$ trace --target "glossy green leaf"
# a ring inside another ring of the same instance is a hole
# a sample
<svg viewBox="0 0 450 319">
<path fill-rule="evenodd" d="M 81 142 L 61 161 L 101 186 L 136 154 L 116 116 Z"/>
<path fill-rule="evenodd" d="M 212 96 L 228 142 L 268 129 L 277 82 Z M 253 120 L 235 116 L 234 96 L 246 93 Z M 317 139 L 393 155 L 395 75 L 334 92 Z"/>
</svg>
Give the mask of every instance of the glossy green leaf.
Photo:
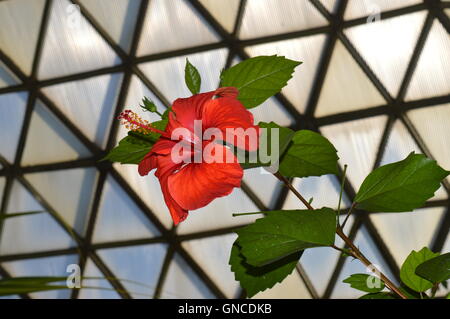
<svg viewBox="0 0 450 319">
<path fill-rule="evenodd" d="M 300 210 L 280 211 L 264 212 L 268 215 L 263 218 L 257 219 L 254 223 L 237 230 L 238 237 L 237 242 L 241 248 L 241 252 L 246 259 L 246 262 L 254 266 L 262 266 L 274 262 L 294 253 L 307 248 L 323 246 L 329 246 L 334 243 L 336 227 L 336 212 L 329 208 L 324 208 L 315 210 Z"/>
<path fill-rule="evenodd" d="M 416 271 L 415 269 L 415 274 L 434 283 L 440 283 L 450 279 L 450 253 L 447 253 L 428 260 L 421 264 L 417 266 Z"/>
<path fill-rule="evenodd" d="M 235 279 L 240 282 L 241 287 L 246 291 L 248 297 L 250 298 L 257 294 L 257 293 L 273 287 L 277 283 L 282 282 L 295 268 L 297 263 L 301 256 L 302 252 L 296 252 L 277 261 L 261 267 L 256 267 L 251 265 L 246 262 L 244 257 L 241 253 L 241 249 L 235 241 L 232 247 L 229 263 L 232 271 L 235 275 Z"/>
<path fill-rule="evenodd" d="M 337 174 L 338 172 L 337 160 L 338 161 L 337 151 L 331 143 L 323 136 L 315 132 L 308 130 L 301 130 L 296 132 L 286 153 L 283 155 L 280 166 L 280 174 L 287 177 L 296 177 L 319 176 L 327 174 Z"/>
<path fill-rule="evenodd" d="M 384 283 L 378 278 L 368 274 L 354 274 L 342 281 L 345 283 L 349 283 L 352 288 L 362 291 L 372 293 L 376 293 L 382 291 L 385 287 Z"/>
<path fill-rule="evenodd" d="M 390 293 L 386 292 L 378 292 L 376 293 L 370 293 L 362 296 L 358 299 L 398 299 Z"/>
<path fill-rule="evenodd" d="M 405 160 L 383 166 L 375 170 L 366 177 L 359 190 L 355 199 L 358 208 L 370 211 L 393 212 L 399 212 L 410 211 L 423 206 L 426 200 L 432 197 L 435 191 L 440 187 L 440 182 L 450 173 L 437 165 L 436 162 L 420 154 L 411 153 Z"/>
<path fill-rule="evenodd" d="M 417 252 L 413 250 L 408 256 L 401 267 L 400 276 L 401 279 L 404 284 L 413 290 L 419 292 L 423 292 L 433 287 L 433 283 L 423 278 L 418 276 L 415 272 L 417 267 L 424 262 L 433 258 L 439 255 L 438 253 L 435 253 L 426 247 Z"/>
<path fill-rule="evenodd" d="M 226 70 L 221 73 L 221 87 L 226 87 L 230 86 L 235 87 L 239 90 L 239 94 L 238 98 L 246 108 L 252 108 L 258 106 L 270 97 L 279 92 L 286 85 L 288 80 L 292 77 L 295 67 L 301 64 L 301 62 L 293 61 L 281 56 L 260 56 L 248 59 Z"/>
<path fill-rule="evenodd" d="M 36 292 L 43 291 L 55 290 L 66 289 L 70 289 L 65 285 L 56 285 L 53 283 L 61 282 L 65 282 L 67 278 L 65 277 L 19 277 L 15 278 L 1 279 L 0 282 L 0 296 L 13 295 Z"/>
<path fill-rule="evenodd" d="M 188 88 L 191 92 L 194 95 L 199 93 L 200 92 L 201 84 L 201 78 L 199 73 L 197 69 L 190 63 L 188 59 L 186 59 L 185 72 L 185 82 Z"/>
</svg>

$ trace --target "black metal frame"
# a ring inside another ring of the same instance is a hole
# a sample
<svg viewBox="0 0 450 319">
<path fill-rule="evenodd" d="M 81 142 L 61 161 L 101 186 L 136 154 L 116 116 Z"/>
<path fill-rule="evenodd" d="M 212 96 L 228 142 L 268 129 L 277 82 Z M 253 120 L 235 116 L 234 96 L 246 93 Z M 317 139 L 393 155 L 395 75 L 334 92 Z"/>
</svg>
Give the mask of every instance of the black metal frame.
<svg viewBox="0 0 450 319">
<path fill-rule="evenodd" d="M 5 189 L 0 207 L 0 214 L 6 214 L 13 180 L 19 181 L 39 202 L 50 214 L 77 242 L 77 247 L 66 249 L 0 256 L 0 275 L 6 278 L 10 276 L 2 266 L 2 262 L 71 254 L 78 254 L 80 266 L 83 272 L 89 257 L 107 278 L 115 278 L 114 274 L 95 251 L 99 249 L 158 243 L 168 243 L 168 248 L 154 295 L 155 299 L 160 297 L 169 266 L 175 253 L 179 254 L 206 285 L 216 297 L 225 298 L 225 294 L 181 245 L 182 241 L 229 234 L 236 227 L 229 227 L 185 235 L 178 235 L 175 228 L 167 229 L 111 164 L 98 161 L 115 145 L 118 123 L 114 123 L 110 130 L 106 148 L 102 149 L 91 141 L 61 112 L 56 104 L 42 92 L 41 88 L 54 84 L 80 80 L 99 75 L 119 72 L 124 74 L 114 113 L 118 115 L 126 99 L 132 75 L 136 75 L 167 107 L 171 104 L 138 67 L 140 63 L 158 60 L 221 48 L 229 48 L 226 66 L 230 65 L 234 57 L 249 58 L 243 48 L 251 45 L 326 33 L 327 37 L 307 105 L 306 112 L 302 115 L 283 94 L 277 94 L 276 98 L 290 115 L 295 119 L 294 129 L 305 128 L 320 131 L 321 126 L 355 120 L 385 114 L 388 119 L 377 153 L 374 168 L 379 166 L 395 120 L 401 120 L 425 155 L 433 157 L 407 115 L 406 111 L 450 102 L 450 95 L 441 96 L 408 102 L 404 102 L 405 95 L 433 22 L 436 18 L 450 34 L 450 20 L 444 11 L 450 4 L 434 0 L 425 0 L 419 4 L 381 13 L 384 19 L 427 9 L 428 14 L 401 85 L 400 93 L 395 98 L 390 94 L 342 31 L 346 28 L 366 23 L 367 17 L 344 21 L 343 16 L 349 0 L 337 0 L 336 12 L 328 12 L 319 0 L 309 0 L 330 23 L 326 26 L 246 40 L 239 40 L 238 35 L 247 0 L 241 0 L 233 32 L 228 33 L 198 0 L 186 0 L 221 38 L 218 42 L 184 49 L 138 57 L 136 51 L 150 0 L 142 0 L 129 53 L 120 47 L 78 0 L 70 0 L 79 6 L 84 17 L 108 44 L 122 61 L 118 65 L 45 80 L 38 80 L 36 75 L 38 68 L 53 0 L 46 0 L 32 67 L 32 75 L 28 76 L 0 49 L 0 59 L 20 80 L 22 84 L 0 88 L 0 94 L 23 91 L 29 92 L 24 119 L 14 163 L 9 163 L 0 156 L 0 162 L 3 166 L 0 175 L 6 177 Z M 341 41 L 386 101 L 387 104 L 360 110 L 340 113 L 316 118 L 314 114 L 330 62 L 332 53 L 337 40 Z M 81 236 L 64 221 L 58 213 L 25 178 L 23 174 L 81 167 L 97 167 L 98 174 L 92 207 L 85 236 Z M 48 108 L 93 154 L 90 158 L 45 165 L 21 166 L 21 160 L 36 99 L 40 99 Z M 161 233 L 159 237 L 101 243 L 91 243 L 102 192 L 108 174 L 112 176 Z M 393 274 L 398 274 L 399 266 L 381 237 L 367 212 L 357 211 L 349 236 L 354 239 L 360 227 L 365 227 Z M 450 230 L 450 199 L 426 202 L 425 207 L 448 207 L 431 246 L 436 251 L 441 251 Z M 312 298 L 330 298 L 345 262 L 344 258 L 340 256 L 325 292 L 321 297 L 299 263 L 297 270 Z M 275 206 L 267 208 L 249 186 L 244 183 L 242 189 L 261 211 L 282 207 L 287 197 L 287 188 L 280 190 Z M 110 283 L 118 292 L 122 298 L 132 298 L 120 281 L 109 279 Z M 344 190 L 349 199 L 355 198 L 355 190 L 348 182 Z M 450 195 L 450 184 L 444 181 L 444 188 Z M 79 290 L 73 290 L 71 298 L 78 298 Z M 241 292 L 236 297 L 245 297 L 245 293 Z M 0 235 L 4 225 L 0 224 Z M 340 180 L 342 174 L 335 177 Z"/>
</svg>

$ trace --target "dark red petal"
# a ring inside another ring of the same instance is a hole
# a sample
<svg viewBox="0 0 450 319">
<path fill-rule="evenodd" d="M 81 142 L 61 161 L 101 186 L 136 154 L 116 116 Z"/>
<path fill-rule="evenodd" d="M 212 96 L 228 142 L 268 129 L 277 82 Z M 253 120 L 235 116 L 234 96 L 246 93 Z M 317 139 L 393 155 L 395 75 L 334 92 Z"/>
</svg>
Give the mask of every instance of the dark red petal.
<svg viewBox="0 0 450 319">
<path fill-rule="evenodd" d="M 186 164 L 181 170 L 168 177 L 168 189 L 173 199 L 183 208 L 187 210 L 194 210 L 205 206 L 216 198 L 228 195 L 231 193 L 234 187 L 240 187 L 241 180 L 243 176 L 243 170 L 236 158 L 227 147 L 217 144 L 212 144 L 212 149 L 211 156 L 205 155 L 203 160 L 208 162 Z M 219 163 L 215 162 L 211 163 L 215 156 L 216 162 L 218 158 L 232 158 L 231 163 Z"/>
<path fill-rule="evenodd" d="M 225 141 L 234 145 L 239 146 L 249 151 L 254 151 L 258 150 L 260 130 L 258 126 L 254 124 L 253 114 L 246 109 L 241 102 L 234 98 L 224 97 L 207 101 L 204 105 L 202 115 L 202 121 L 203 129 L 212 128 L 217 128 L 221 130 Z M 231 136 L 227 137 L 226 134 L 227 129 L 239 129 Z M 246 132 L 253 138 L 248 138 L 245 134 Z"/>
</svg>

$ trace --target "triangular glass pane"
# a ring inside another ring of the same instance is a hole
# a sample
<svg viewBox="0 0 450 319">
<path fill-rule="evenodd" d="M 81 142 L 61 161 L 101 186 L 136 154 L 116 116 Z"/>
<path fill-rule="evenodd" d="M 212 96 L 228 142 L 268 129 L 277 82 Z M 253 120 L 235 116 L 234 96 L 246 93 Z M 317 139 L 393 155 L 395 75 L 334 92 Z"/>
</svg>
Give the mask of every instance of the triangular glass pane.
<svg viewBox="0 0 450 319">
<path fill-rule="evenodd" d="M 381 95 L 341 42 L 337 40 L 328 70 L 325 79 L 318 103 L 316 112 L 316 116 L 323 116 L 331 114 L 344 112 L 367 108 L 373 106 L 381 105 L 386 103 Z"/>
<path fill-rule="evenodd" d="M 115 42 L 121 46 L 124 50 L 128 51 L 130 48 L 138 12 L 141 4 L 141 0 L 117 0 L 113 1 L 107 0 L 81 0 L 80 3 L 89 11 L 108 34 L 112 37 Z"/>
<path fill-rule="evenodd" d="M 45 38 L 38 74 L 39 79 L 44 79 L 62 76 L 64 75 L 97 69 L 117 64 L 121 61 L 115 54 L 106 42 L 83 17 L 77 6 L 66 0 L 53 1 L 48 24 L 48 31 Z"/>
<path fill-rule="evenodd" d="M 137 53 L 139 56 L 168 51 L 220 41 L 218 37 L 213 30 L 194 10 L 189 3 L 184 0 L 152 0 L 149 5 Z"/>
<path fill-rule="evenodd" d="M 0 126 L 2 129 L 2 137 L 0 140 L 0 156 L 4 157 L 10 163 L 14 162 L 18 142 L 20 135 L 28 97 L 28 93 L 22 92 L 18 93 L 13 93 L 2 95 L 0 95 Z"/>
<path fill-rule="evenodd" d="M 233 31 L 235 24 L 240 2 L 240 0 L 216 1 L 218 0 L 198 0 L 225 29 L 227 31 L 230 33 Z"/>
<path fill-rule="evenodd" d="M 95 186 L 97 178 L 97 172 L 95 168 L 77 168 L 58 171 L 54 171 L 28 174 L 24 176 L 31 184 L 47 201 L 56 212 L 76 231 L 82 235 L 84 234 L 89 216 L 93 194 L 95 193 Z"/>
<path fill-rule="evenodd" d="M 254 0 L 248 0 L 246 4 L 239 36 L 244 39 L 266 36 L 280 33 L 284 33 L 317 27 L 326 25 L 328 23 L 325 18 L 321 15 L 309 1 L 287 0 L 280 1 L 278 0 L 268 0 L 264 1 Z"/>
<path fill-rule="evenodd" d="M 450 169 L 450 150 L 448 142 L 450 139 L 450 131 L 448 125 L 448 119 L 450 119 L 450 103 L 422 109 L 418 109 L 408 112 L 408 115 L 433 156 L 437 161 L 439 165 L 446 169 Z M 446 178 L 450 183 L 450 176 Z"/>
<path fill-rule="evenodd" d="M 316 73 L 326 35 L 313 35 L 315 36 L 304 37 L 296 39 L 275 42 L 248 47 L 246 49 L 250 56 L 268 55 L 272 55 L 276 54 L 294 60 L 307 62 L 297 67 L 292 79 L 290 79 L 287 86 L 283 88 L 282 92 L 296 107 L 299 111 L 304 112 Z"/>
<path fill-rule="evenodd" d="M 226 49 L 210 51 L 179 57 L 178 57 L 141 64 L 140 67 L 145 74 L 161 91 L 171 103 L 176 99 L 182 97 L 188 97 L 192 95 L 184 82 L 184 73 L 186 58 L 198 69 L 202 79 L 201 88 L 201 92 L 205 92 L 215 90 L 218 86 L 220 73 L 225 64 L 227 53 Z"/>
<path fill-rule="evenodd" d="M 242 212 L 256 212 L 260 210 L 255 205 L 245 194 L 240 188 L 235 188 L 231 194 L 227 196 L 215 199 L 211 203 L 204 207 L 190 212 L 186 222 L 180 223 L 177 229 L 178 234 L 184 234 L 210 230 L 242 225 L 253 222 L 257 218 L 262 217 L 259 215 L 254 215 L 233 217 L 232 214 Z"/>
<path fill-rule="evenodd" d="M 236 298 L 239 287 L 239 283 L 234 278 L 234 273 L 232 272 L 228 263 L 229 259 L 230 250 L 236 237 L 235 233 L 226 235 L 193 240 L 181 243 L 183 246 L 196 261 L 205 272 L 215 283 L 228 298 Z"/>
<path fill-rule="evenodd" d="M 299 275 L 294 268 L 293 272 L 280 283 L 278 283 L 272 288 L 259 293 L 251 299 L 311 299 L 311 296 L 308 291 L 304 283 Z"/>
<path fill-rule="evenodd" d="M 101 242 L 127 240 L 154 237 L 159 234 L 155 227 L 151 223 L 143 214 L 137 206 L 117 183 L 113 178 L 108 177 L 105 183 L 102 196 L 99 207 L 93 239 L 94 243 Z"/>
<path fill-rule="evenodd" d="M 58 249 L 63 249 L 71 247 L 75 245 L 73 240 L 70 236 L 54 219 L 19 182 L 14 181 L 8 203 L 7 213 L 17 213 L 37 211 L 44 211 L 41 213 L 32 215 L 8 218 L 5 221 L 1 241 L 0 250 L 2 255 L 26 253 Z"/>
<path fill-rule="evenodd" d="M 389 19 L 383 19 L 377 22 L 363 24 L 346 30 L 346 33 L 356 48 L 371 68 L 393 96 L 397 95 L 409 62 L 412 55 L 427 13 L 422 11 L 411 14 L 401 16 Z M 408 28 L 403 27 L 407 24 Z"/>
<path fill-rule="evenodd" d="M 159 180 L 154 176 L 154 172 L 150 172 L 147 176 L 139 176 L 137 165 L 123 165 L 119 163 L 115 163 L 113 166 L 126 181 L 143 202 L 148 206 L 166 228 L 171 228 L 173 224 L 169 211 L 164 201 Z"/>
<path fill-rule="evenodd" d="M 0 88 L 11 86 L 20 83 L 20 82 L 17 78 L 7 67 L 4 63 L 0 61 Z"/>
<path fill-rule="evenodd" d="M 400 213 L 382 213 L 372 214 L 370 217 L 384 241 L 394 257 L 398 265 L 402 265 L 406 258 L 412 250 L 419 250 L 426 246 L 431 247 L 432 241 L 437 231 L 446 208 L 442 207 L 436 207 L 432 208 L 419 209 L 412 212 Z"/>
<path fill-rule="evenodd" d="M 114 112 L 121 83 L 123 78 L 122 74 L 115 73 L 96 77 L 74 82 L 59 84 L 42 89 L 70 120 L 80 128 L 83 133 L 97 144 L 102 147 L 106 144 L 109 130 L 113 120 Z"/>
<path fill-rule="evenodd" d="M 31 73 L 34 55 L 42 18 L 45 0 L 38 0 L 34 1 L 24 0 L 17 0 L 13 1 L 4 1 L 0 2 L 0 21 L 2 21 L 2 26 L 0 29 L 0 46 L 5 54 L 9 57 L 28 75 Z"/>
<path fill-rule="evenodd" d="M 349 1 L 345 14 L 345 19 L 352 19 L 366 16 L 375 15 L 384 11 L 392 10 L 413 5 L 422 2 L 419 0 L 379 0 L 375 1 L 369 0 L 361 0 L 359 1 Z"/>
<path fill-rule="evenodd" d="M 266 207 L 270 209 L 274 207 L 277 201 L 278 196 L 280 192 L 283 187 L 282 183 L 270 173 L 261 167 L 259 168 L 248 169 L 244 171 L 244 176 L 243 180 L 251 189 L 258 197 L 263 203 Z"/>
<path fill-rule="evenodd" d="M 90 156 L 91 154 L 83 144 L 52 114 L 39 99 L 35 105 L 28 132 L 22 162 L 23 165 L 32 165 L 52 163 L 73 160 Z M 52 141 L 50 142 L 42 142 L 44 141 Z"/>
<path fill-rule="evenodd" d="M 351 285 L 341 282 L 351 275 L 357 273 L 362 273 L 373 274 L 361 262 L 350 257 L 347 257 L 345 261 L 344 266 L 339 276 L 331 296 L 331 298 L 338 299 L 354 299 L 366 294 L 349 286 Z M 373 241 L 365 227 L 363 227 L 359 230 L 354 242 L 355 244 L 366 257 L 382 272 L 395 283 L 395 279 Z"/>
<path fill-rule="evenodd" d="M 341 165 L 348 164 L 347 175 L 354 188 L 358 189 L 364 179 L 372 170 L 377 152 L 385 126 L 387 120 L 387 116 L 378 116 L 372 118 L 364 119 L 327 126 L 321 128 L 322 133 L 331 141 L 338 151 L 339 161 Z"/>
<path fill-rule="evenodd" d="M 164 283 L 161 294 L 161 299 L 211 299 L 216 298 L 208 288 L 188 265 L 180 255 L 175 254 L 170 265 L 164 281 Z"/>
<path fill-rule="evenodd" d="M 114 288 L 111 285 L 106 279 L 89 279 L 86 277 L 98 277 L 105 278 L 105 276 L 96 266 L 89 258 L 85 266 L 82 283 L 82 287 L 98 287 L 101 289 L 97 289 L 91 288 L 81 289 L 79 293 L 78 299 L 119 299 L 120 297 L 116 291 L 113 291 Z"/>
<path fill-rule="evenodd" d="M 296 189 L 301 190 L 301 194 L 307 200 L 313 198 L 312 206 L 317 207 L 329 207 L 337 209 L 339 200 L 340 188 L 340 184 L 334 176 L 328 175 L 328 176 L 300 178 L 296 178 L 293 183 L 293 185 Z M 290 191 L 283 206 L 283 209 L 306 209 L 297 197 Z M 349 207 L 351 203 L 350 203 L 345 194 L 343 196 L 341 203 L 341 208 Z"/>
<path fill-rule="evenodd" d="M 429 34 L 410 83 L 406 97 L 407 101 L 432 97 L 442 95 L 446 95 L 450 94 L 450 74 L 448 71 L 450 68 L 450 36 L 439 21 L 436 18 Z"/>
<path fill-rule="evenodd" d="M 293 125 L 295 121 L 278 101 L 273 97 L 271 97 L 262 104 L 257 107 L 253 108 L 249 110 L 253 114 L 255 123 L 264 122 L 269 122 L 273 121 L 279 125 L 287 127 Z"/>
<path fill-rule="evenodd" d="M 105 249 L 97 251 L 99 255 L 115 275 L 134 298 L 152 298 L 155 292 L 156 286 L 158 282 L 162 266 L 166 253 L 167 244 L 152 244 L 139 246 Z M 142 285 L 137 285 L 129 281 L 139 282 Z"/>
<path fill-rule="evenodd" d="M 18 261 L 8 262 L 2 264 L 12 277 L 44 276 L 60 277 L 67 276 L 70 274 L 67 270 L 67 266 L 78 263 L 78 256 L 74 255 L 62 255 L 64 256 L 49 257 L 43 258 L 22 260 Z M 32 298 L 47 299 L 63 299 L 70 298 L 71 293 L 71 289 L 64 289 L 58 290 L 34 293 L 29 294 Z M 63 281 L 62 285 L 65 285 Z"/>
<path fill-rule="evenodd" d="M 406 158 L 413 151 L 418 154 L 423 153 L 420 149 L 401 121 L 396 121 L 390 133 L 386 147 L 385 147 L 383 156 L 381 161 L 380 166 L 394 162 L 400 161 Z M 442 185 L 438 190 L 433 198 L 434 200 L 441 199 L 445 199 L 448 197 Z"/>
</svg>

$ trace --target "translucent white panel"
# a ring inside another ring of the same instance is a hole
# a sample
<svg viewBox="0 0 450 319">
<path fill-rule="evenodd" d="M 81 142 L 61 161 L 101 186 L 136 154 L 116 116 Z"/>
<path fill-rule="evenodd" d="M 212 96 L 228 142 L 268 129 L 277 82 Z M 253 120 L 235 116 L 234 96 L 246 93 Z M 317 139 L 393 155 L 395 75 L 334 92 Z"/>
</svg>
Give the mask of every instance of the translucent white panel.
<svg viewBox="0 0 450 319">
<path fill-rule="evenodd" d="M 201 92 L 205 92 L 214 90 L 218 87 L 220 71 L 224 68 L 227 55 L 227 49 L 221 49 L 219 50 L 209 51 L 200 53 L 142 64 L 140 67 L 145 74 L 161 91 L 170 102 L 181 97 L 188 97 L 192 95 L 184 82 L 184 73 L 186 58 L 198 69 L 202 79 L 201 88 Z"/>
<path fill-rule="evenodd" d="M 289 126 L 293 125 L 295 121 L 283 107 L 276 99 L 272 97 L 257 107 L 250 109 L 254 117 L 254 123 L 265 122 L 270 122 L 272 121 L 282 126 Z"/>
<path fill-rule="evenodd" d="M 117 279 L 124 279 L 138 282 L 143 285 L 137 285 L 127 281 L 122 280 L 122 284 L 131 294 L 135 298 L 152 298 L 160 275 L 161 269 L 166 253 L 166 244 L 155 244 L 149 245 L 107 249 L 98 251 L 99 255 L 115 275 Z"/>
<path fill-rule="evenodd" d="M 406 96 L 406 100 L 412 100 L 426 98 L 438 95 L 446 95 L 450 94 L 450 67 L 450 38 L 447 32 L 436 18 L 429 34 L 415 70 Z"/>
<path fill-rule="evenodd" d="M 38 74 L 39 79 L 56 77 L 72 73 L 76 73 L 113 65 L 119 63 L 119 59 L 105 41 L 84 18 L 78 10 L 76 6 L 72 5 L 70 1 L 64 0 L 61 0 L 52 2 L 52 11 L 49 19 L 48 30 L 45 39 Z"/>
<path fill-rule="evenodd" d="M 93 289 L 91 288 L 81 289 L 79 293 L 78 299 L 116 299 L 120 298 L 117 292 L 113 291 L 113 288 L 106 279 L 82 279 L 82 287 L 98 287 L 102 289 Z M 100 277 L 105 278 L 104 274 L 98 269 L 91 259 L 88 259 L 84 271 L 83 278 L 92 277 Z"/>
<path fill-rule="evenodd" d="M 321 26 L 326 25 L 327 21 L 315 8 L 309 1 L 297 0 L 268 0 L 264 1 L 256 0 L 248 0 L 246 5 L 242 23 L 240 30 L 240 37 L 246 39 L 270 35 L 280 33 L 284 33 Z"/>
<path fill-rule="evenodd" d="M 78 126 L 87 137 L 91 139 L 100 146 L 104 146 L 107 140 L 107 136 L 112 122 L 118 93 L 122 79 L 122 74 L 111 74 L 109 75 L 104 75 L 75 82 L 65 83 L 52 86 L 43 89 L 46 94 L 56 103 L 61 110 L 72 122 Z"/>
<path fill-rule="evenodd" d="M 24 153 L 22 160 L 22 165 L 32 165 L 58 162 L 61 161 L 67 161 L 90 156 L 91 154 L 83 144 L 48 110 L 39 99 L 35 106 L 26 140 Z"/>
<path fill-rule="evenodd" d="M 389 136 L 380 165 L 383 165 L 399 161 L 404 159 L 413 151 L 418 154 L 422 153 L 420 149 L 415 142 L 401 121 L 396 121 Z M 448 197 L 442 185 L 435 194 L 434 199 L 445 199 Z"/>
<path fill-rule="evenodd" d="M 378 231 L 393 255 L 398 264 L 401 265 L 412 250 L 418 251 L 425 246 L 430 247 L 445 210 L 443 207 L 420 209 L 413 212 L 397 213 L 372 214 L 370 217 L 373 221 Z"/>
<path fill-rule="evenodd" d="M 177 254 L 175 254 L 167 272 L 163 287 L 162 289 L 161 298 L 166 299 L 200 299 L 202 298 L 211 299 L 215 297 L 208 288 L 181 257 Z"/>
<path fill-rule="evenodd" d="M 64 249 L 76 245 L 71 237 L 55 220 L 49 213 L 45 212 L 39 214 L 9 218 L 5 220 L 0 247 L 1 254 L 5 255 L 10 254 L 26 253 L 40 251 L 56 249 Z M 12 188 L 7 210 L 8 213 L 15 213 L 37 211 L 46 211 L 21 184 L 15 181 Z"/>
<path fill-rule="evenodd" d="M 164 201 L 159 181 L 154 175 L 154 171 L 150 172 L 147 176 L 139 176 L 137 165 L 122 165 L 115 162 L 114 167 L 124 178 L 131 187 L 144 202 L 152 211 L 166 228 L 170 228 L 173 223 L 168 209 Z"/>
<path fill-rule="evenodd" d="M 52 171 L 48 172 L 27 174 L 25 177 L 32 185 L 48 202 L 64 220 L 80 234 L 84 234 L 91 207 L 91 200 L 95 191 L 95 183 L 97 179 L 97 171 L 93 168 L 78 168 L 76 169 L 70 169 L 59 171 Z"/>
<path fill-rule="evenodd" d="M 23 119 L 25 112 L 28 94 L 23 92 L 19 93 L 13 93 L 4 95 L 0 95 L 0 126 L 3 132 L 2 134 L 3 138 L 0 139 L 0 155 L 10 162 L 14 161 L 17 145 L 20 135 Z"/>
<path fill-rule="evenodd" d="M 366 16 L 374 15 L 381 12 L 400 8 L 405 7 L 416 4 L 421 2 L 421 0 L 359 0 L 357 1 L 349 1 L 345 14 L 345 19 L 351 19 Z"/>
<path fill-rule="evenodd" d="M 237 236 L 234 234 L 229 234 L 227 235 L 193 240 L 181 243 L 183 246 L 197 262 L 205 272 L 216 284 L 228 298 L 235 298 L 240 284 L 234 280 L 234 273 L 232 273 L 228 263 L 232 245 Z"/>
<path fill-rule="evenodd" d="M 218 36 L 214 32 L 212 28 L 203 20 L 185 0 L 152 0 L 149 5 L 138 49 L 138 55 L 144 55 L 184 48 L 215 42 L 219 40 Z"/>
<path fill-rule="evenodd" d="M 357 298 L 365 294 L 365 293 L 350 287 L 350 285 L 342 282 L 345 279 L 351 275 L 357 273 L 363 273 L 372 274 L 361 262 L 350 257 L 347 257 L 343 268 L 336 283 L 335 287 L 330 298 L 343 299 L 352 299 Z M 363 227 L 358 233 L 354 242 L 355 244 L 370 261 L 382 272 L 395 283 L 395 279 L 369 235 L 366 229 Z"/>
<path fill-rule="evenodd" d="M 19 81 L 13 73 L 0 61 L 0 88 L 1 88 L 13 85 L 19 83 Z M 1 3 L 0 5 L 1 7 Z"/>
<path fill-rule="evenodd" d="M 259 210 L 240 188 L 235 188 L 231 194 L 225 197 L 218 198 L 214 200 L 206 206 L 197 210 L 191 211 L 186 221 L 178 225 L 178 234 L 183 234 L 209 230 L 246 224 L 252 222 L 257 218 L 262 216 L 254 215 L 233 217 L 232 213 L 253 212 L 258 212 Z"/>
<path fill-rule="evenodd" d="M 81 4 L 85 6 L 88 10 L 95 18 L 99 23 L 114 40 L 117 43 L 124 49 L 128 51 L 132 42 L 136 18 L 139 10 L 141 1 L 137 0 L 117 0 L 113 1 L 109 0 L 80 0 Z"/>
<path fill-rule="evenodd" d="M 322 133 L 331 141 L 338 151 L 339 161 L 341 165 L 348 164 L 347 175 L 354 188 L 358 189 L 364 179 L 372 170 L 387 118 L 385 115 L 376 117 L 327 126 L 321 128 Z"/>
<path fill-rule="evenodd" d="M 147 237 L 153 237 L 159 234 L 155 228 L 135 204 L 113 178 L 108 177 L 104 186 L 102 197 L 100 203 L 93 240 L 95 242 L 120 241 L 118 240 L 137 239 Z"/>
<path fill-rule="evenodd" d="M 0 30 L 0 46 L 3 52 L 11 58 L 26 74 L 30 74 L 32 66 L 34 54 L 42 17 L 45 0 L 38 0 L 34 1 L 24 0 L 17 0 L 13 1 L 4 1 L 0 2 L 0 20 L 2 23 Z"/>
<path fill-rule="evenodd" d="M 316 112 L 316 116 L 323 116 L 331 114 L 366 108 L 379 105 L 386 103 L 381 95 L 341 42 L 337 40 L 319 99 Z"/>
<path fill-rule="evenodd" d="M 68 265 L 75 264 L 79 261 L 77 255 L 63 255 L 65 256 L 48 257 L 46 258 L 30 259 L 19 261 L 8 262 L 2 264 L 6 270 L 10 273 L 12 277 L 44 276 L 60 277 L 69 275 L 70 273 L 66 272 Z M 71 293 L 71 289 L 65 289 L 61 290 L 57 290 L 30 294 L 31 298 L 53 299 L 70 298 Z M 65 285 L 64 281 L 61 285 Z M 57 282 L 57 285 L 62 283 Z"/>
<path fill-rule="evenodd" d="M 308 200 L 312 197 L 313 199 L 312 205 L 316 208 L 326 207 L 337 208 L 338 206 L 340 189 L 340 185 L 336 178 L 330 175 L 330 176 L 299 178 L 295 179 L 293 184 L 296 189 L 301 193 L 304 198 Z M 306 209 L 299 199 L 290 191 L 284 204 L 283 209 Z M 350 205 L 349 201 L 343 193 L 343 198 L 341 204 L 341 208 L 344 208 Z"/>
<path fill-rule="evenodd" d="M 415 13 L 390 19 L 380 20 L 379 22 L 363 24 L 353 28 L 347 29 L 345 32 L 368 64 L 392 95 L 396 97 L 415 46 L 426 16 L 426 11 Z"/>
<path fill-rule="evenodd" d="M 243 179 L 245 182 L 252 190 L 264 204 L 266 207 L 271 208 L 276 204 L 277 198 L 283 186 L 281 182 L 270 173 L 262 168 L 255 168 L 251 169 L 244 170 L 244 177 Z"/>
<path fill-rule="evenodd" d="M 246 48 L 246 50 L 251 56 L 268 55 L 272 55 L 276 54 L 297 61 L 303 61 L 304 63 L 296 68 L 293 78 L 289 80 L 288 85 L 281 90 L 295 106 L 302 112 L 304 111 L 306 106 L 316 72 L 325 39 L 325 35 L 316 35 L 313 36 L 258 45 Z"/>
<path fill-rule="evenodd" d="M 304 283 L 294 268 L 293 272 L 280 283 L 277 284 L 272 288 L 259 293 L 251 299 L 312 299 Z"/>
<path fill-rule="evenodd" d="M 218 0 L 198 0 L 213 16 L 227 31 L 231 33 L 233 31 L 236 20 L 237 15 L 240 2 L 240 0 L 216 1 Z"/>
<path fill-rule="evenodd" d="M 448 126 L 448 122 L 450 118 L 450 103 L 430 108 L 419 109 L 409 112 L 408 115 L 435 159 L 436 159 L 439 165 L 448 170 L 450 169 L 450 149 L 448 146 L 448 142 L 450 139 L 450 131 Z M 450 177 L 446 177 L 448 181 L 450 181 Z"/>
<path fill-rule="evenodd" d="M 450 18 L 450 9 L 446 9 L 444 10 L 448 17 Z M 447 1 L 449 0 L 445 0 Z"/>
<path fill-rule="evenodd" d="M 326 8 L 330 13 L 334 13 L 336 11 L 337 5 L 337 0 L 320 0 L 320 1 Z"/>
</svg>

